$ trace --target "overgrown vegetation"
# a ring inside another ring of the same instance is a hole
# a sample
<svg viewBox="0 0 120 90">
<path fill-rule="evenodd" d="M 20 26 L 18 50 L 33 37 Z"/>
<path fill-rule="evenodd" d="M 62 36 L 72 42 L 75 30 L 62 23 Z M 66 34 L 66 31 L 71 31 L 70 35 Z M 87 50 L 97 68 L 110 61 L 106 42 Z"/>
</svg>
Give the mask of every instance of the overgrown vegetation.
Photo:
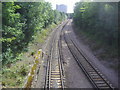
<svg viewBox="0 0 120 90">
<path fill-rule="evenodd" d="M 21 59 L 20 61 L 12 63 L 13 64 L 7 64 L 7 65 L 3 67 L 2 72 L 2 83 L 3 87 L 10 88 L 15 87 L 13 88 L 17 87 L 16 88 L 20 87 L 20 88 L 24 86 L 26 80 L 27 80 L 26 76 L 27 77 L 29 72 L 30 72 L 32 64 L 33 65 L 35 58 L 37 54 L 38 49 L 42 48 L 41 47 L 41 43 L 42 45 L 49 34 L 51 32 L 52 28 L 54 28 L 58 25 L 53 24 L 51 25 L 44 30 L 43 30 L 36 34 L 33 41 L 29 43 L 28 47 L 28 51 L 26 52 L 24 52 L 17 57 L 17 58 Z M 8 71 L 10 72 L 7 72 Z M 17 78 L 14 78 L 15 77 Z"/>
<path fill-rule="evenodd" d="M 47 2 L 42 1 L 40 2 L 3 2 L 2 5 L 2 29 L 3 27 L 2 38 L 1 37 L 0 41 L 2 41 L 2 57 L 3 57 L 2 61 L 3 65 L 11 63 L 16 61 L 20 59 L 17 58 L 21 52 L 27 51 L 27 47 L 30 42 L 34 40 L 34 36 L 35 36 L 38 31 L 39 33 L 42 29 L 46 29 L 45 28 L 53 23 L 57 24 L 59 22 L 65 19 L 66 17 L 67 16 L 63 13 L 59 12 L 55 10 L 52 10 L 51 5 L 51 4 Z"/>
<path fill-rule="evenodd" d="M 51 5 L 51 4 L 47 2 L 42 1 L 40 2 L 6 2 L 2 3 L 2 29 L 3 27 L 2 37 L 0 40 L 2 43 L 2 61 L 3 65 L 2 70 L 2 76 L 0 73 L 0 77 L 2 77 L 2 83 L 1 83 L 3 87 L 10 87 L 8 88 L 14 87 L 18 88 L 19 87 L 23 87 L 24 84 L 27 76 L 30 71 L 31 65 L 33 64 L 36 53 L 38 49 L 40 49 L 45 40 L 52 30 L 54 28 L 61 22 L 66 19 L 66 14 L 64 13 L 59 12 L 55 10 L 52 10 Z"/>
<path fill-rule="evenodd" d="M 79 31 L 81 32 L 93 41 L 97 47 L 94 48 L 104 47 L 105 53 L 100 57 L 114 58 L 118 58 L 118 27 L 118 3 L 116 2 L 79 2 L 75 4 L 74 15 L 74 23 L 78 28 L 79 26 Z M 106 53 L 107 55 L 104 54 Z"/>
<path fill-rule="evenodd" d="M 28 67 L 25 67 L 25 64 L 20 65 L 22 66 L 17 65 L 10 67 L 12 68 L 8 68 L 6 67 L 5 69 L 5 66 L 2 72 L 3 75 L 2 80 L 2 86 L 5 87 L 3 86 L 8 87 L 17 87 L 15 88 L 20 87 L 21 87 L 25 84 L 23 83 L 24 81 L 26 76 L 27 76 L 29 68 L 28 70 Z"/>
</svg>

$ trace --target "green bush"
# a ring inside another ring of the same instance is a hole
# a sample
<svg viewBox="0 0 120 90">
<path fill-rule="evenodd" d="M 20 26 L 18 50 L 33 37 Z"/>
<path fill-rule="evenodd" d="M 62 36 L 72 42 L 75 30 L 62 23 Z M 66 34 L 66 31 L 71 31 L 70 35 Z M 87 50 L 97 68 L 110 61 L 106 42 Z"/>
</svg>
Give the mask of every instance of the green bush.
<svg viewBox="0 0 120 90">
<path fill-rule="evenodd" d="M 79 2 L 75 4 L 74 15 L 74 24 L 80 28 L 79 30 L 81 30 L 83 32 L 89 37 L 93 40 L 97 42 L 96 43 L 100 42 L 101 45 L 107 47 L 107 48 L 116 52 L 117 52 L 118 48 L 118 37 L 119 39 L 118 34 L 118 3 L 116 2 Z"/>
<path fill-rule="evenodd" d="M 52 10 L 51 4 L 47 2 L 42 1 L 40 2 L 3 2 L 2 5 L 2 25 L 3 30 L 2 35 L 2 39 L 1 37 L 0 41 L 2 41 L 2 52 L 3 60 L 2 58 L 3 65 L 14 62 L 15 61 L 19 59 L 15 59 L 19 56 L 20 53 L 27 51 L 27 47 L 30 42 L 33 41 L 36 34 L 37 33 L 41 31 L 41 30 L 46 28 L 53 23 L 57 23 L 65 19 L 66 17 L 65 13 L 62 13 L 55 10 Z M 43 32 L 41 32 L 44 34 L 47 34 Z"/>
</svg>

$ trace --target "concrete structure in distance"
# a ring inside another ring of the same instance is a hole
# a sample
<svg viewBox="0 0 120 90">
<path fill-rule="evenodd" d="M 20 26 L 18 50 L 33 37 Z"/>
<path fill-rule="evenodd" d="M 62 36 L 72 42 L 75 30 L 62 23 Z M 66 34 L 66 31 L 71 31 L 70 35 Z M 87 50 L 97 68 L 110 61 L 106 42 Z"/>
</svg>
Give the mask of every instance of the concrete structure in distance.
<svg viewBox="0 0 120 90">
<path fill-rule="evenodd" d="M 67 13 L 67 6 L 63 4 L 59 5 L 56 5 L 56 10 L 60 11 L 61 12 Z"/>
</svg>

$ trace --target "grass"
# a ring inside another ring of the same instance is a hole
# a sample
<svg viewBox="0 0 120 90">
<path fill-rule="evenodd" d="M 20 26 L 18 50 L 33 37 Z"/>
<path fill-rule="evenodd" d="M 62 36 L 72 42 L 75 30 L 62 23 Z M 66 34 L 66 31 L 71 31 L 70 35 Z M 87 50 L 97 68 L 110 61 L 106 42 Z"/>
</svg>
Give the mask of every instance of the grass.
<svg viewBox="0 0 120 90">
<path fill-rule="evenodd" d="M 33 65 L 35 58 L 35 56 L 37 52 L 41 47 L 52 30 L 54 28 L 58 25 L 55 24 L 53 24 L 51 25 L 45 29 L 44 29 L 40 32 L 39 32 L 36 34 L 33 42 L 29 43 L 28 50 L 28 51 L 23 53 L 18 57 L 20 60 L 11 64 L 8 68 L 8 66 L 3 66 L 2 75 L 2 86 L 6 88 L 20 88 L 24 86 L 26 79 L 27 76 L 31 69 L 32 64 Z"/>
<path fill-rule="evenodd" d="M 3 71 L 2 72 L 2 83 L 3 87 L 10 87 L 8 88 L 17 87 L 15 88 L 19 87 L 22 87 L 23 85 L 23 81 L 24 83 L 25 78 L 27 75 L 29 71 L 30 66 L 27 66 L 26 68 L 26 64 L 25 64 L 18 62 L 17 61 L 16 65 L 12 65 L 9 69 L 8 67 L 4 67 Z"/>
<path fill-rule="evenodd" d="M 43 43 L 44 42 L 46 38 L 52 30 L 52 28 L 55 28 L 56 26 L 56 24 L 52 24 L 52 25 L 45 29 L 40 32 L 37 33 L 35 38 L 34 42 Z"/>
</svg>

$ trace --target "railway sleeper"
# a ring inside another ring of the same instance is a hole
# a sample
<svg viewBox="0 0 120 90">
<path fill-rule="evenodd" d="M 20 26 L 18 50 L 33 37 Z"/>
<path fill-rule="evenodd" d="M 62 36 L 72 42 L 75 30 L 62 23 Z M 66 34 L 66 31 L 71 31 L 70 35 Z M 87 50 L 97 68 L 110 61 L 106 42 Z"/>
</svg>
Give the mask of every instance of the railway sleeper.
<svg viewBox="0 0 120 90">
<path fill-rule="evenodd" d="M 61 82 L 61 80 L 56 80 L 57 82 Z M 53 81 L 55 80 L 50 80 Z"/>
<path fill-rule="evenodd" d="M 98 74 L 96 73 L 90 73 L 91 76 L 98 76 Z"/>
<path fill-rule="evenodd" d="M 102 78 L 98 75 L 91 75 L 92 78 L 94 79 L 98 78 Z"/>
<path fill-rule="evenodd" d="M 60 82 L 62 81 L 59 82 L 55 81 L 51 81 L 51 83 L 52 85 L 52 82 L 56 82 L 58 84 L 62 83 Z"/>
<path fill-rule="evenodd" d="M 58 88 L 62 88 L 62 86 L 58 86 Z"/>
<path fill-rule="evenodd" d="M 57 78 L 55 77 L 60 78 L 60 75 L 56 75 L 58 74 L 54 75 L 56 74 L 50 76 L 53 78 Z M 49 76 L 48 77 L 49 79 Z"/>
<path fill-rule="evenodd" d="M 60 73 L 51 73 L 51 75 L 60 75 Z"/>
<path fill-rule="evenodd" d="M 103 79 L 101 78 L 93 78 L 94 81 L 103 81 Z"/>
<path fill-rule="evenodd" d="M 88 69 L 88 72 L 94 72 L 96 71 L 92 69 Z"/>
<path fill-rule="evenodd" d="M 59 84 L 60 86 L 61 82 L 56 82 L 58 86 Z M 54 84 L 54 82 L 49 83 L 52 84 Z"/>
<path fill-rule="evenodd" d="M 91 74 L 96 74 L 96 72 L 88 72 Z"/>
<path fill-rule="evenodd" d="M 97 84 L 98 87 L 109 86 L 105 83 L 101 84 L 102 83 Z"/>
<path fill-rule="evenodd" d="M 102 81 L 95 81 L 96 84 L 104 84 L 106 82 Z"/>
<path fill-rule="evenodd" d="M 51 77 L 51 80 L 62 80 L 60 78 L 56 77 L 52 78 L 54 77 Z"/>
<path fill-rule="evenodd" d="M 55 70 L 57 71 L 51 71 L 51 73 L 59 73 L 59 70 Z"/>
<path fill-rule="evenodd" d="M 60 73 L 51 73 L 51 76 L 58 75 L 60 75 Z"/>
</svg>

